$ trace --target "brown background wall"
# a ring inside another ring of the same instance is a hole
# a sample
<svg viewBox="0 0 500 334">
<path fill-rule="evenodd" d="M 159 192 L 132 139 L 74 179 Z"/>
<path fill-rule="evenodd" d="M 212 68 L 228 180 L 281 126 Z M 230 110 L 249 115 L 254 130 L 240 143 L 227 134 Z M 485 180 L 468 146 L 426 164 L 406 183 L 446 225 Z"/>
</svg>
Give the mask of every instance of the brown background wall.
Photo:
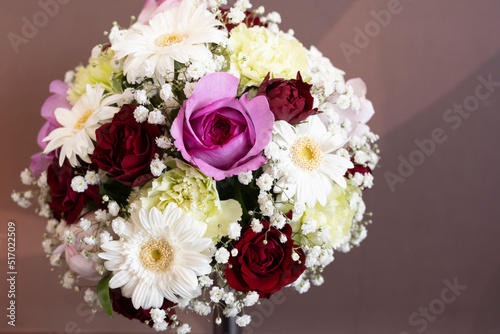
<svg viewBox="0 0 500 334">
<path fill-rule="evenodd" d="M 390 0 L 271 0 L 253 0 L 254 6 L 264 4 L 267 10 L 278 10 L 282 13 L 284 30 L 293 27 L 298 38 L 307 46 L 314 44 L 350 77 L 360 76 L 368 83 L 368 95 L 377 110 L 370 126 L 381 135 L 382 165 L 375 173 L 375 188 L 366 193 L 367 209 L 374 212 L 374 224 L 370 226 L 367 240 L 350 254 L 338 254 L 325 273 L 326 282 L 321 288 L 313 287 L 305 296 L 288 290 L 275 305 L 252 309 L 255 325 L 247 333 L 279 333 L 394 334 L 412 333 L 500 333 L 500 270 L 499 243 L 500 223 L 498 187 L 500 164 L 497 146 L 500 138 L 500 92 L 497 86 L 460 124 L 442 119 L 452 105 L 473 101 L 479 75 L 500 82 L 500 2 L 493 0 L 402 0 L 399 13 L 391 16 L 391 22 L 377 30 L 371 11 L 387 10 Z M 130 15 L 138 15 L 143 1 L 121 0 L 69 0 L 16 54 L 7 39 L 8 32 L 21 34 L 23 16 L 30 20 L 42 8 L 35 0 L 1 0 L 0 5 L 0 128 L 0 273 L 6 270 L 6 243 L 7 221 L 17 222 L 17 320 L 15 329 L 6 325 L 7 285 L 3 278 L 0 284 L 0 331 L 7 333 L 62 333 L 66 332 L 115 333 L 153 332 L 141 324 L 120 318 L 109 320 L 102 312 L 94 317 L 81 304 L 81 295 L 61 289 L 43 254 L 41 244 L 45 223 L 30 212 L 16 207 L 9 198 L 12 188 L 23 189 L 17 175 L 29 162 L 29 156 L 37 151 L 36 134 L 43 122 L 38 112 L 48 93 L 49 83 L 80 62 L 86 62 L 93 45 L 104 40 L 103 33 L 115 20 L 126 26 Z M 418 158 L 416 140 L 428 139 L 437 127 L 445 133 L 446 140 L 435 145 L 435 151 L 391 190 L 384 176 L 387 172 L 398 173 L 399 159 Z M 439 302 L 446 285 L 445 280 L 465 286 L 451 303 Z M 208 333 L 210 328 L 200 317 L 190 319 L 195 333 Z M 363 42 L 356 38 L 355 28 L 365 29 L 367 23 L 373 36 Z M 358 49 L 347 58 L 339 46 L 348 44 Z M 426 319 L 417 312 L 430 307 L 437 313 Z M 409 317 L 415 311 L 418 316 L 411 323 Z"/>
</svg>

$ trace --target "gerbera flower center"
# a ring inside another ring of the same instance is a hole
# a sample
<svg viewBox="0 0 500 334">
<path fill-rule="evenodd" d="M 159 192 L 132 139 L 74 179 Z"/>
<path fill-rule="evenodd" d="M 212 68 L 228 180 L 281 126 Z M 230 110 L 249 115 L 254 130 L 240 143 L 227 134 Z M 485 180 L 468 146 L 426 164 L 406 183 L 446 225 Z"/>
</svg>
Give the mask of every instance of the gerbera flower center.
<svg viewBox="0 0 500 334">
<path fill-rule="evenodd" d="M 77 121 L 74 127 L 77 130 L 81 130 L 85 127 L 86 123 L 90 117 L 93 113 L 93 110 L 87 110 Z"/>
<path fill-rule="evenodd" d="M 323 154 L 319 144 L 316 140 L 310 137 L 305 136 L 297 139 L 294 143 L 291 149 L 291 158 L 293 163 L 298 167 L 304 170 L 308 171 L 312 171 L 317 169 L 321 164 L 323 160 Z"/>
<path fill-rule="evenodd" d="M 174 44 L 176 44 L 180 43 L 186 39 L 187 35 L 186 34 L 176 33 L 169 33 L 163 35 L 159 37 L 155 40 L 155 45 L 159 47 L 168 47 Z"/>
<path fill-rule="evenodd" d="M 147 269 L 154 272 L 161 272 L 165 270 L 169 267 L 172 262 L 173 258 L 173 250 L 171 246 L 164 240 L 149 240 L 148 242 L 142 245 L 140 253 L 140 259 L 143 266 Z"/>
</svg>

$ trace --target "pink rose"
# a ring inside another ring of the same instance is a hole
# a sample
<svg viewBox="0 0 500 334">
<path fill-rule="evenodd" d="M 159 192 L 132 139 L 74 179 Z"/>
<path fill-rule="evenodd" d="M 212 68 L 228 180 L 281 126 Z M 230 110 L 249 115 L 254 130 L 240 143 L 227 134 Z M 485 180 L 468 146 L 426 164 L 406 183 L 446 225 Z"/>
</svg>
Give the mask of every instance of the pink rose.
<svg viewBox="0 0 500 334">
<path fill-rule="evenodd" d="M 171 128 L 171 134 L 175 140 L 174 144 L 181 153 L 184 159 L 195 165 L 205 174 L 218 180 L 252 170 L 258 169 L 266 160 L 262 154 L 263 150 L 271 140 L 274 118 L 265 96 L 258 96 L 250 100 L 244 94 L 240 99 L 236 98 L 239 79 L 225 72 L 216 72 L 203 77 L 197 84 L 192 95 L 184 103 Z"/>
<path fill-rule="evenodd" d="M 69 244 L 64 239 L 64 243 L 54 250 L 53 254 L 63 254 L 66 261 L 71 271 L 75 272 L 80 277 L 90 280 L 97 281 L 104 277 L 95 269 L 96 263 L 89 258 L 87 258 L 81 253 L 87 251 L 92 250 L 94 246 L 90 246 L 84 243 L 83 239 L 88 236 L 94 234 L 95 230 L 96 224 L 93 224 L 91 229 L 87 231 L 83 231 L 79 225 L 80 224 L 73 224 L 68 229 L 74 236 L 73 243 Z M 83 216 L 85 218 L 92 220 L 96 217 L 93 211 Z"/>
</svg>

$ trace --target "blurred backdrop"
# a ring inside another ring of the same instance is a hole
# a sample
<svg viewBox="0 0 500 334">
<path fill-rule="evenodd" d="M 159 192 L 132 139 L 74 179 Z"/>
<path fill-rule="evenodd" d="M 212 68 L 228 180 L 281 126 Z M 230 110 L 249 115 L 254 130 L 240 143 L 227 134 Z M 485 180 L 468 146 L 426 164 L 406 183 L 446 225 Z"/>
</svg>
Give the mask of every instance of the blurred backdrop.
<svg viewBox="0 0 500 334">
<path fill-rule="evenodd" d="M 325 271 L 325 284 L 301 295 L 291 289 L 275 300 L 252 309 L 253 323 L 244 333 L 426 334 L 445 333 L 500 333 L 500 241 L 499 184 L 500 158 L 498 153 L 500 116 L 500 2 L 495 0 L 435 0 L 431 1 L 391 0 L 252 0 L 254 6 L 264 5 L 267 11 L 276 10 L 282 14 L 282 30 L 293 28 L 297 38 L 307 46 L 314 45 L 332 60 L 333 64 L 347 72 L 347 78 L 362 77 L 368 86 L 368 97 L 374 104 L 376 113 L 370 124 L 374 132 L 379 133 L 382 156 L 380 167 L 375 172 L 375 188 L 366 192 L 366 203 L 375 216 L 366 240 L 348 254 L 337 253 L 335 261 Z M 1 0 L 0 5 L 0 88 L 0 259 L 0 271 L 7 271 L 6 235 L 8 221 L 15 221 L 17 228 L 16 328 L 7 325 L 7 280 L 0 281 L 0 333 L 152 333 L 140 323 L 120 317 L 111 320 L 101 312 L 94 316 L 82 302 L 82 294 L 62 289 L 55 273 L 51 272 L 41 246 L 46 222 L 29 211 L 16 207 L 10 199 L 11 189 L 23 190 L 18 174 L 29 164 L 29 156 L 37 151 L 36 134 L 43 122 L 39 112 L 52 79 L 62 79 L 66 71 L 87 60 L 94 45 L 106 40 L 103 34 L 114 20 L 127 27 L 132 15 L 137 15 L 142 7 L 143 0 L 60 0 L 57 12 L 14 48 L 7 37 L 10 32 L 21 35 L 23 26 L 41 11 L 43 0 Z M 189 318 L 194 333 L 210 333 L 211 327 L 200 317 Z"/>
</svg>

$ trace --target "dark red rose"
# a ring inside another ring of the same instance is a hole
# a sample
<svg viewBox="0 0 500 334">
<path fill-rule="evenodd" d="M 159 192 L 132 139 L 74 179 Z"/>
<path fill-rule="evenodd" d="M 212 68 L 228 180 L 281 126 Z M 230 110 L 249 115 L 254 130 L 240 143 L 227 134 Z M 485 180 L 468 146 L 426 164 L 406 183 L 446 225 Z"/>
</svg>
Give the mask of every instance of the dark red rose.
<svg viewBox="0 0 500 334">
<path fill-rule="evenodd" d="M 350 159 L 354 166 L 353 168 L 347 170 L 346 174 L 345 175 L 346 178 L 349 178 L 349 175 L 353 175 L 357 172 L 364 175 L 365 174 L 373 174 L 371 168 L 367 166 L 359 165 L 361 164 L 356 164 L 354 160 L 354 157 L 353 157 Z"/>
<path fill-rule="evenodd" d="M 74 176 L 79 175 L 85 176 L 85 168 L 73 169 L 66 159 L 63 166 L 59 166 L 58 157 L 55 157 L 52 163 L 47 170 L 47 182 L 50 188 L 51 200 L 49 204 L 55 218 L 60 219 L 65 219 L 69 225 L 76 222 L 82 212 L 85 205 L 90 201 L 94 201 L 97 207 L 102 207 L 102 200 L 99 194 L 99 186 L 95 185 L 89 185 L 85 192 L 79 193 L 71 189 L 71 182 Z"/>
<path fill-rule="evenodd" d="M 262 26 L 267 27 L 267 24 L 262 23 L 259 16 L 252 12 L 247 10 L 248 11 L 245 11 L 246 18 L 241 22 L 246 24 L 248 28 L 250 28 L 254 26 Z M 221 8 L 222 20 L 223 22 L 227 21 L 226 25 L 225 25 L 228 31 L 229 32 L 237 26 L 238 24 L 229 23 L 230 19 L 228 17 L 229 9 L 223 8 Z"/>
<path fill-rule="evenodd" d="M 104 124 L 96 130 L 96 135 L 97 143 L 91 158 L 92 162 L 96 163 L 100 169 L 107 172 L 111 177 L 125 185 L 134 187 L 146 184 L 153 176 L 150 171 L 150 164 L 156 153 L 162 153 L 155 143 L 155 139 L 163 134 L 160 126 L 147 123 L 148 122 L 138 123 L 135 119 L 133 113 L 137 106 L 129 104 L 123 106 L 119 112 L 114 115 L 111 123 Z"/>
<path fill-rule="evenodd" d="M 236 290 L 245 292 L 252 291 L 257 291 L 261 298 L 269 298 L 272 294 L 281 290 L 281 288 L 296 281 L 306 268 L 305 265 L 305 253 L 294 242 L 291 237 L 292 233 L 292 227 L 288 224 L 280 231 L 269 228 L 269 223 L 263 221 L 264 228 L 261 233 L 256 233 L 250 228 L 244 229 L 240 240 L 235 246 L 238 251 L 238 255 L 230 258 L 225 271 L 226 278 L 229 286 Z M 285 234 L 287 238 L 287 242 L 281 244 L 280 239 L 281 232 Z M 298 261 L 292 260 L 292 254 L 294 250 L 300 257 Z"/>
<path fill-rule="evenodd" d="M 304 120 L 311 115 L 318 114 L 319 111 L 313 107 L 314 99 L 310 92 L 312 85 L 303 82 L 299 71 L 296 79 L 285 80 L 280 78 L 270 79 L 268 74 L 258 89 L 257 95 L 263 95 L 267 97 L 271 110 L 275 116 L 276 121 L 281 120 L 286 121 L 291 124 L 296 124 Z"/>
<path fill-rule="evenodd" d="M 135 309 L 130 298 L 127 298 L 122 295 L 120 289 L 111 289 L 110 292 L 111 301 L 113 310 L 117 313 L 122 315 L 129 319 L 137 319 L 143 323 L 149 321 L 148 326 L 153 327 L 153 322 L 151 318 L 150 309 L 142 309 L 144 308 Z M 167 316 L 165 320 L 170 325 L 171 321 L 171 317 L 175 314 L 175 309 L 172 308 L 169 313 L 168 308 L 169 308 L 175 305 L 166 299 L 165 298 L 161 309 L 165 310 Z"/>
</svg>

